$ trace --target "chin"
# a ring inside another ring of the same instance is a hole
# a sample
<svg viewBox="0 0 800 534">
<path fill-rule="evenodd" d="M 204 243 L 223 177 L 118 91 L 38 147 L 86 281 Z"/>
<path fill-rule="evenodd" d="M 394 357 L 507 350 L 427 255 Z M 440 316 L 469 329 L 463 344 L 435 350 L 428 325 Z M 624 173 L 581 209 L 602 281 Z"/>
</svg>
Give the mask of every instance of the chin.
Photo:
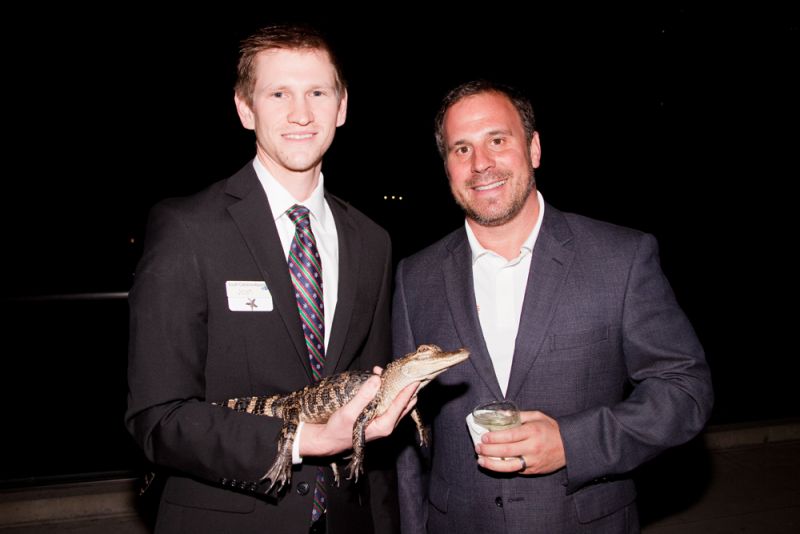
<svg viewBox="0 0 800 534">
<path fill-rule="evenodd" d="M 321 160 L 319 159 L 310 160 L 305 158 L 301 160 L 293 160 L 287 161 L 285 167 L 294 172 L 305 172 L 309 171 L 313 169 L 318 165 Z"/>
</svg>

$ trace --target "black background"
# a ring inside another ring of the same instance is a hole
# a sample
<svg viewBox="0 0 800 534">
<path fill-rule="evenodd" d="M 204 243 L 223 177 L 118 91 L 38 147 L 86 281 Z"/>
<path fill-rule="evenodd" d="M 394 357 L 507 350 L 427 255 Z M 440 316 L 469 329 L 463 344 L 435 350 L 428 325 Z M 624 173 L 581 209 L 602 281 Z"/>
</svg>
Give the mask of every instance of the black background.
<svg viewBox="0 0 800 534">
<path fill-rule="evenodd" d="M 536 181 L 545 198 L 556 207 L 654 233 L 660 243 L 663 266 L 704 345 L 713 371 L 717 400 L 712 423 L 800 416 L 795 393 L 794 298 L 794 195 L 800 119 L 798 67 L 800 27 L 796 8 L 699 9 L 671 5 L 644 10 L 533 7 L 531 12 L 450 5 L 439 15 L 395 6 L 379 12 L 361 8 L 358 15 L 304 8 L 280 13 L 269 7 L 168 13 L 142 7 L 113 13 L 61 8 L 3 17 L 4 208 L 2 214 L 4 309 L 2 387 L 8 423 L 18 436 L 15 451 L 39 457 L 35 470 L 44 473 L 129 467 L 132 448 L 120 425 L 124 407 L 127 318 L 124 303 L 42 303 L 29 297 L 57 294 L 128 291 L 139 255 L 148 208 L 162 197 L 189 194 L 236 171 L 254 155 L 253 134 L 240 127 L 232 99 L 238 41 L 263 24 L 278 21 L 310 21 L 328 33 L 341 57 L 349 84 L 349 114 L 324 162 L 327 188 L 367 213 L 392 233 L 396 261 L 441 237 L 464 221 L 452 201 L 432 133 L 433 117 L 443 93 L 461 81 L 485 76 L 521 87 L 533 100 L 544 153 Z M 47 436 L 72 436 L 57 455 L 40 439 L 46 428 Z M 5 478 L 30 475 L 31 466 L 23 462 L 3 467 Z M 13 406 L 22 397 L 28 408 Z"/>
</svg>

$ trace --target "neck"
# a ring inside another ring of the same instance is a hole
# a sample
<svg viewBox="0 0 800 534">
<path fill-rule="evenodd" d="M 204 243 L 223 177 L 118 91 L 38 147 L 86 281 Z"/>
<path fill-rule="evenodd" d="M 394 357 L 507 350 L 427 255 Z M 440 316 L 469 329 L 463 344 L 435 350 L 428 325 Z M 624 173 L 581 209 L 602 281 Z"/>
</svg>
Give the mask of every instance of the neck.
<svg viewBox="0 0 800 534">
<path fill-rule="evenodd" d="M 321 162 L 310 169 L 302 171 L 294 171 L 275 164 L 268 158 L 264 157 L 259 153 L 257 156 L 264 166 L 276 180 L 279 183 L 289 192 L 291 196 L 299 202 L 303 202 L 309 198 L 318 185 L 321 168 Z"/>
<path fill-rule="evenodd" d="M 483 226 L 471 219 L 466 220 L 481 246 L 498 254 L 508 260 L 515 258 L 519 255 L 521 248 L 533 229 L 538 219 L 539 211 L 538 195 L 534 189 L 527 199 L 522 209 L 514 218 L 503 224 L 496 226 Z"/>
</svg>

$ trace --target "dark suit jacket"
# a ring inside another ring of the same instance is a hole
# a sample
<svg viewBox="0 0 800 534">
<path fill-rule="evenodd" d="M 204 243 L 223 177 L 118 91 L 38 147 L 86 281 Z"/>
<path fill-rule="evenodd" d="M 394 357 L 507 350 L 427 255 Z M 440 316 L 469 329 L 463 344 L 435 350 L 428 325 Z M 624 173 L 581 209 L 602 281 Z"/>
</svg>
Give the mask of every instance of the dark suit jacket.
<svg viewBox="0 0 800 534">
<path fill-rule="evenodd" d="M 471 351 L 469 362 L 450 369 L 420 394 L 420 410 L 432 425 L 433 444 L 428 463 L 414 446 L 404 450 L 398 463 L 402 531 L 408 532 L 458 532 L 637 532 L 634 483 L 627 477 L 632 469 L 667 448 L 685 442 L 701 430 L 709 415 L 712 399 L 709 373 L 701 347 L 660 268 L 656 243 L 653 236 L 559 211 L 547 204 L 542 226 L 534 248 L 506 398 L 514 400 L 523 410 L 539 410 L 558 420 L 566 454 L 566 468 L 545 476 L 506 476 L 479 469 L 464 418 L 479 402 L 503 398 L 482 334 L 476 308 L 471 267 L 471 251 L 463 227 L 398 265 L 393 314 L 394 354 L 404 354 L 420 343 L 435 343 L 448 350 L 463 346 Z"/>
<path fill-rule="evenodd" d="M 292 485 L 280 500 L 263 496 L 265 485 L 256 483 L 274 460 L 281 420 L 238 413 L 209 403 L 233 397 L 287 393 L 312 383 L 310 366 L 286 261 L 265 193 L 250 163 L 232 177 L 190 197 L 164 201 L 151 210 L 145 248 L 130 295 L 131 329 L 129 357 L 129 404 L 125 423 L 149 460 L 172 471 L 163 492 L 157 528 L 166 532 L 308 532 L 316 465 L 328 465 L 325 459 L 308 458 L 293 471 Z M 358 211 L 332 195 L 326 196 L 337 226 L 340 258 L 338 300 L 326 357 L 325 375 L 352 369 L 366 369 L 385 364 L 390 355 L 389 307 L 391 278 L 390 240 L 387 233 Z M 392 532 L 397 525 L 396 486 L 392 466 L 388 471 L 373 469 L 356 485 L 345 482 L 341 488 L 329 487 L 328 532 Z M 270 312 L 230 312 L 226 294 L 226 281 L 265 281 L 275 306 Z M 367 449 L 366 462 L 378 459 Z"/>
</svg>

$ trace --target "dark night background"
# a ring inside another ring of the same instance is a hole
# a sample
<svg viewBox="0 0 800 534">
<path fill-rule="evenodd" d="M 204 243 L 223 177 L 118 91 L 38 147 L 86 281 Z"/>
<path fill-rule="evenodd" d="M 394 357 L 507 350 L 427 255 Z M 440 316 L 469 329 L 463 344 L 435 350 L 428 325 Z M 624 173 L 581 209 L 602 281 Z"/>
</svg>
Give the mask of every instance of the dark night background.
<svg viewBox="0 0 800 534">
<path fill-rule="evenodd" d="M 452 15 L 434 17 L 421 11 L 358 11 L 359 23 L 342 13 L 279 13 L 262 8 L 243 14 L 197 9 L 177 15 L 158 11 L 86 12 L 71 8 L 5 17 L 3 44 L 3 250 L 3 355 L 0 376 L 6 439 L 0 478 L 18 484 L 34 477 L 136 469 L 140 457 L 123 429 L 127 332 L 126 300 L 42 299 L 46 296 L 129 290 L 149 207 L 161 198 L 192 193 L 235 172 L 254 155 L 253 136 L 239 125 L 232 99 L 238 41 L 265 22 L 306 19 L 328 31 L 343 61 L 350 92 L 349 115 L 324 163 L 326 186 L 389 229 L 398 261 L 463 223 L 450 195 L 432 135 L 432 120 L 443 93 L 461 81 L 485 76 L 519 86 L 533 99 L 544 157 L 536 179 L 545 198 L 556 207 L 650 232 L 659 239 L 663 266 L 704 345 L 713 372 L 717 399 L 712 424 L 800 417 L 795 387 L 794 301 L 794 184 L 798 179 L 800 27 L 796 8 L 701 9 L 670 6 L 650 10 L 546 9 L 489 14 L 451 5 Z"/>
</svg>

